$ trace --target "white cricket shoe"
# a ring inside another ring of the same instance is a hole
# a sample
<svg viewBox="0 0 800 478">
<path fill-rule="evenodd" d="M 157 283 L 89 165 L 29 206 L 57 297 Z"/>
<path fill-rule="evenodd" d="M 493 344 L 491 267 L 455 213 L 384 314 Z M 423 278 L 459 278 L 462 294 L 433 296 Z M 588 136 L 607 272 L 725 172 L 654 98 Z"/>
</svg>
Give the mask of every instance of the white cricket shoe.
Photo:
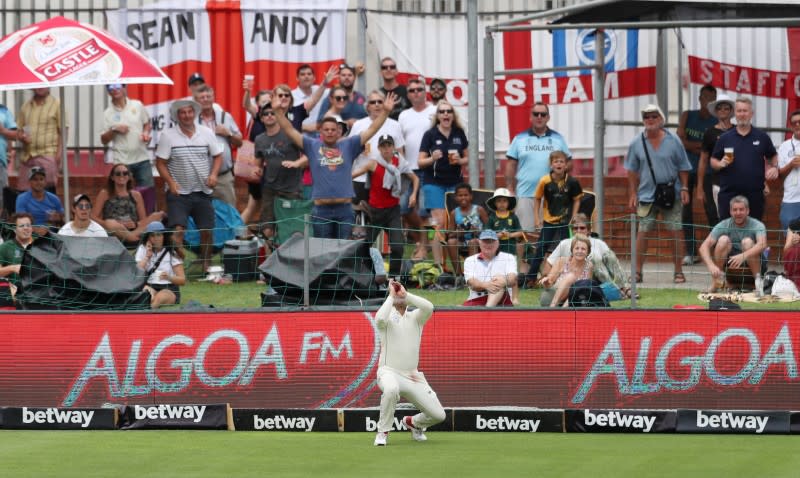
<svg viewBox="0 0 800 478">
<path fill-rule="evenodd" d="M 426 441 L 427 439 L 423 429 L 415 427 L 413 424 L 412 416 L 405 416 L 403 420 L 405 426 L 412 432 L 412 437 L 415 441 L 422 442 Z"/>
<path fill-rule="evenodd" d="M 374 442 L 374 446 L 386 446 L 387 444 L 388 436 L 388 432 L 378 432 L 376 435 Z"/>
</svg>

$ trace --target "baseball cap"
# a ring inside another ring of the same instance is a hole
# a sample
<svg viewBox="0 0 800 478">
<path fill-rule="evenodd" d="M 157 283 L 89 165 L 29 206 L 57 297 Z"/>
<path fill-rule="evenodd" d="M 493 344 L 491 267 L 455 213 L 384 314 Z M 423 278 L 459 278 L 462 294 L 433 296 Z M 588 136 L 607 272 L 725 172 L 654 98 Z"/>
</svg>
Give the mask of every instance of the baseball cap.
<svg viewBox="0 0 800 478">
<path fill-rule="evenodd" d="M 191 86 L 196 82 L 200 82 L 205 83 L 204 77 L 198 72 L 196 72 L 189 76 L 188 83 L 188 85 Z"/>
<path fill-rule="evenodd" d="M 35 175 L 40 174 L 46 177 L 46 173 L 44 168 L 40 166 L 34 166 L 29 170 L 28 177 L 29 180 L 32 179 Z"/>
<path fill-rule="evenodd" d="M 439 84 L 441 87 L 446 89 L 446 86 L 445 81 L 439 78 L 436 78 L 431 81 L 430 85 L 432 88 L 435 84 Z"/>
<path fill-rule="evenodd" d="M 662 119 L 666 119 L 664 115 L 664 114 L 659 106 L 655 104 L 647 104 L 641 111 L 641 115 L 644 116 L 645 114 L 652 113 L 657 113 Z"/>
<path fill-rule="evenodd" d="M 378 141 L 378 145 L 380 146 L 385 144 L 389 144 L 393 145 L 395 144 L 394 140 L 392 136 L 388 134 L 384 134 L 379 137 Z"/>
<path fill-rule="evenodd" d="M 84 194 L 85 193 L 81 193 L 76 195 L 75 195 L 72 202 L 73 206 L 77 205 L 83 198 L 91 204 L 91 200 L 88 195 Z"/>
<path fill-rule="evenodd" d="M 495 231 L 491 230 L 484 230 L 480 233 L 479 240 L 487 240 L 498 241 L 498 237 Z"/>
<path fill-rule="evenodd" d="M 150 233 L 161 232 L 165 231 L 165 226 L 159 221 L 155 221 L 148 224 L 145 230 L 145 233 Z"/>
</svg>

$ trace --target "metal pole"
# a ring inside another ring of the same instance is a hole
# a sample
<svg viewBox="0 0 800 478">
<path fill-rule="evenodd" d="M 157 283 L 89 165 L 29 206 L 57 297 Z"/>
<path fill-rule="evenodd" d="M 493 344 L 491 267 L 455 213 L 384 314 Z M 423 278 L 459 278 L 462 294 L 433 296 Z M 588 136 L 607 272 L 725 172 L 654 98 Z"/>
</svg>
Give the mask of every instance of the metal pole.
<svg viewBox="0 0 800 478">
<path fill-rule="evenodd" d="M 633 213 L 631 216 L 630 227 L 631 249 L 630 265 L 631 271 L 630 279 L 631 285 L 631 308 L 636 308 L 637 304 L 636 296 L 637 294 L 637 283 L 636 279 L 637 265 L 636 261 L 637 249 L 636 233 L 637 227 L 637 214 Z"/>
<path fill-rule="evenodd" d="M 310 226 L 310 214 L 304 214 L 304 252 L 303 275 L 303 287 L 304 307 L 310 307 L 310 287 L 309 283 L 310 273 L 310 265 L 309 261 L 310 249 L 310 239 L 311 235 Z"/>
<path fill-rule="evenodd" d="M 467 40 L 468 60 L 468 123 L 469 127 L 467 132 L 469 144 L 468 151 L 469 159 L 468 168 L 470 185 L 474 188 L 480 188 L 479 151 L 479 123 L 478 100 L 479 95 L 478 88 L 478 49 L 477 0 L 468 0 L 467 5 L 467 30 L 468 36 Z M 489 169 L 485 170 L 486 178 L 496 173 Z"/>
<path fill-rule="evenodd" d="M 69 198 L 69 176 L 67 158 L 67 143 L 68 143 L 66 122 L 65 103 L 66 100 L 64 87 L 63 86 L 59 88 L 60 102 L 60 109 L 59 113 L 60 117 L 60 131 L 62 147 L 61 150 L 61 159 L 63 186 L 64 201 L 63 202 L 65 214 L 65 224 L 71 220 L 71 205 L 72 203 Z"/>
<path fill-rule="evenodd" d="M 668 82 L 667 78 L 668 74 L 668 57 L 666 45 L 666 38 L 663 29 L 659 29 L 657 33 L 657 51 L 656 56 L 657 60 L 656 69 L 656 102 L 663 110 L 667 116 L 669 116 L 668 97 Z"/>
<path fill-rule="evenodd" d="M 595 193 L 597 213 L 593 222 L 593 230 L 598 232 L 601 238 L 604 237 L 604 164 L 604 135 L 605 127 L 604 123 L 605 65 L 605 35 L 604 30 L 598 28 L 595 32 L 595 56 L 597 68 L 594 72 L 594 145 L 593 178 L 593 188 Z"/>
<path fill-rule="evenodd" d="M 489 173 L 496 170 L 494 134 L 494 42 L 491 33 L 487 33 L 484 38 L 484 149 L 484 155 L 486 176 L 485 179 L 487 189 L 495 189 L 495 174 Z"/>
<path fill-rule="evenodd" d="M 366 11 L 366 0 L 359 0 L 357 11 L 357 21 L 362 23 L 362 27 L 357 29 L 358 31 L 358 55 L 360 60 L 367 66 L 367 61 L 366 57 L 367 47 L 366 28 L 367 30 Z M 358 91 L 366 92 L 366 75 L 360 75 L 356 78 Z"/>
</svg>

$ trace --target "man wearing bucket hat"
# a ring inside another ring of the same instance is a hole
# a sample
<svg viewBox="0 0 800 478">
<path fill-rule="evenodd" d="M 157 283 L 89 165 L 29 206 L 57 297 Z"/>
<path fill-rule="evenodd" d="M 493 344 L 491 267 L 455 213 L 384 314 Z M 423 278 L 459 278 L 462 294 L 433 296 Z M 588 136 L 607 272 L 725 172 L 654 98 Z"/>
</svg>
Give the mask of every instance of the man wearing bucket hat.
<svg viewBox="0 0 800 478">
<path fill-rule="evenodd" d="M 183 244 L 183 235 L 189 217 L 192 217 L 200 233 L 200 259 L 203 272 L 210 266 L 213 229 L 215 225 L 215 214 L 211 198 L 222 162 L 222 148 L 219 144 L 213 131 L 196 122 L 201 109 L 199 104 L 192 100 L 176 100 L 170 107 L 171 119 L 176 123 L 175 127 L 165 130 L 161 133 L 156 151 L 156 166 L 165 183 L 167 205 L 168 227 L 175 229 L 174 241 L 177 247 L 181 248 Z"/>
<path fill-rule="evenodd" d="M 479 234 L 480 252 L 467 258 L 464 263 L 464 277 L 470 289 L 470 293 L 463 305 L 468 306 L 482 306 L 493 307 L 499 305 L 509 306 L 519 302 L 512 295 L 513 287 L 517 282 L 517 264 L 514 255 L 499 251 L 499 242 L 497 233 L 492 230 L 484 230 Z"/>
<path fill-rule="evenodd" d="M 689 202 L 688 175 L 692 168 L 680 139 L 674 134 L 664 128 L 665 117 L 660 107 L 654 104 L 648 104 L 640 110 L 645 131 L 634 137 L 630 144 L 624 163 L 628 178 L 629 190 L 629 207 L 637 212 L 639 219 L 639 229 L 637 235 L 636 273 L 635 281 L 642 282 L 643 256 L 647 252 L 648 234 L 654 227 L 656 219 L 660 217 L 667 229 L 675 246 L 672 250 L 674 267 L 673 282 L 677 284 L 687 282 L 682 270 L 682 261 L 679 251 L 681 224 L 681 207 Z M 659 185 L 671 185 L 675 191 L 675 199 L 671 207 L 655 204 L 656 193 Z"/>
<path fill-rule="evenodd" d="M 698 100 L 700 105 L 698 110 L 687 110 L 682 113 L 679 119 L 679 123 L 676 133 L 681 140 L 685 149 L 692 168 L 688 177 L 688 183 L 683 185 L 690 189 L 689 200 L 686 206 L 682 208 L 682 216 L 685 250 L 684 265 L 690 265 L 700 261 L 696 254 L 697 245 L 695 239 L 695 231 L 693 213 L 692 191 L 696 188 L 698 166 L 702 145 L 702 139 L 705 131 L 716 123 L 716 118 L 708 111 L 708 104 L 714 101 L 717 95 L 716 87 L 708 83 L 701 87 Z"/>
<path fill-rule="evenodd" d="M 710 156 L 720 135 L 733 127 L 731 120 L 733 116 L 734 102 L 730 96 L 721 93 L 714 102 L 708 103 L 708 111 L 717 119 L 717 123 L 705 131 L 703 138 L 702 149 L 698 165 L 697 184 L 695 198 L 703 204 L 708 221 L 708 226 L 714 227 L 719 221 L 719 217 L 716 199 L 716 193 L 719 189 L 719 181 L 715 171 L 709 165 Z"/>
</svg>

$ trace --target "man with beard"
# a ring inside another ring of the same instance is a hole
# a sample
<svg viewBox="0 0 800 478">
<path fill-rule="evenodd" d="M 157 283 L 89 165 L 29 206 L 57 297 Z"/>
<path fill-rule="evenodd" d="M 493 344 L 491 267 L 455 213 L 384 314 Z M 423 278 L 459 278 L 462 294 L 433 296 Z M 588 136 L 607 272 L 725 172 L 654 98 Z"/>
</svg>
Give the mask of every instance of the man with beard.
<svg viewBox="0 0 800 478">
<path fill-rule="evenodd" d="M 347 123 L 348 128 L 352 127 L 356 121 L 367 116 L 366 107 L 366 99 L 364 95 L 354 89 L 356 74 L 354 67 L 343 63 L 339 68 L 339 87 L 343 89 L 347 97 L 346 102 L 340 114 L 341 120 Z M 319 114 L 315 116 L 318 126 L 326 114 L 331 108 L 331 101 L 330 94 L 323 99 L 319 110 Z"/>
<path fill-rule="evenodd" d="M 390 57 L 386 57 L 381 60 L 381 75 L 383 80 L 383 84 L 380 90 L 383 94 L 392 93 L 397 96 L 398 100 L 394 110 L 390 113 L 390 118 L 397 120 L 401 112 L 410 106 L 405 85 L 400 84 L 397 79 L 397 75 L 398 71 L 396 62 Z"/>
</svg>

